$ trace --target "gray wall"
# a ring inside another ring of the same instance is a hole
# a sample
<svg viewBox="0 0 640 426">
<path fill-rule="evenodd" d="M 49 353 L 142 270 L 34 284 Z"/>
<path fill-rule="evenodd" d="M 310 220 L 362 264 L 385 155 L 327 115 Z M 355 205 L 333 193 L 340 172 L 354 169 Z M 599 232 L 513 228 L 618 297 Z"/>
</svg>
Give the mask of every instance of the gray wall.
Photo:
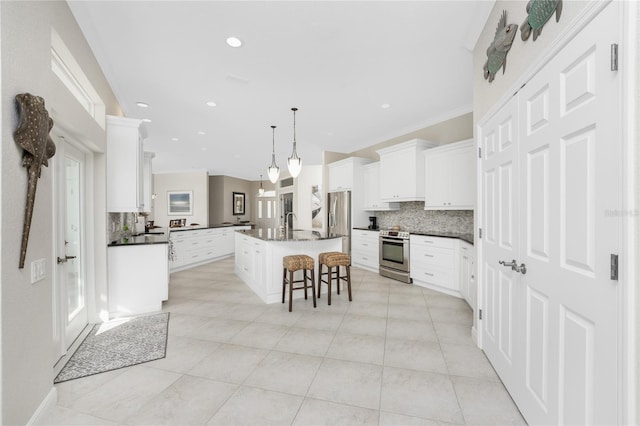
<svg viewBox="0 0 640 426">
<path fill-rule="evenodd" d="M 27 174 L 21 164 L 22 152 L 14 142 L 13 133 L 19 121 L 14 96 L 27 91 L 45 98 L 47 107 L 57 126 L 64 128 L 99 152 L 106 151 L 106 134 L 70 94 L 51 70 L 51 27 L 55 28 L 105 103 L 109 114 L 120 115 L 121 111 L 113 94 L 65 2 L 24 2 L 0 2 L 0 18 L 2 141 L 0 152 L 1 183 L 0 296 L 0 406 L 2 424 L 25 424 L 52 389 L 53 372 L 52 339 L 52 275 L 54 271 L 52 193 L 52 166 L 43 168 L 39 182 L 25 268 L 18 269 L 19 251 L 26 194 Z M 105 289 L 106 269 L 105 156 L 99 153 L 95 155 L 96 181 L 93 188 L 96 211 L 104 213 L 95 218 L 97 255 L 95 277 L 89 277 Z M 32 260 L 46 258 L 46 279 L 31 285 L 29 266 Z"/>
<path fill-rule="evenodd" d="M 209 224 L 218 224 L 224 222 L 235 222 L 244 220 L 248 221 L 252 220 L 253 205 L 255 202 L 255 196 L 259 183 L 238 178 L 226 176 L 209 176 Z M 245 194 L 245 215 L 233 216 L 232 202 L 233 192 L 240 192 Z M 267 179 L 267 183 L 263 182 L 263 186 L 265 190 L 272 189 L 271 183 Z"/>
</svg>

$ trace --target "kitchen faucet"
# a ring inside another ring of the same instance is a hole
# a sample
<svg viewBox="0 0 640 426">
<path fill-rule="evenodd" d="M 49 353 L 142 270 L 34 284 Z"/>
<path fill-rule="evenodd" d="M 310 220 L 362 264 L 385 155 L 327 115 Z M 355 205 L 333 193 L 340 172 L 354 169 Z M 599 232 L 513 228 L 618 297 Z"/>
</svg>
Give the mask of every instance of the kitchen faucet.
<svg viewBox="0 0 640 426">
<path fill-rule="evenodd" d="M 293 217 L 297 219 L 297 216 L 292 212 L 288 212 L 285 217 L 285 228 L 288 229 L 289 229 L 289 225 L 288 218 L 289 220 L 289 215 L 293 215 Z M 293 228 L 293 222 L 291 222 L 291 228 Z"/>
</svg>

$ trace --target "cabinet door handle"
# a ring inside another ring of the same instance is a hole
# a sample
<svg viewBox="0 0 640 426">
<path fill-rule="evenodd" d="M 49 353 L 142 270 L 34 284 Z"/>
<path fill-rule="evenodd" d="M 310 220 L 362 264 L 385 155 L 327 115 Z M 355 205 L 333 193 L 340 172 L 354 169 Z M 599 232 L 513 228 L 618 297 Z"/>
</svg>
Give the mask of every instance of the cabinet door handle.
<svg viewBox="0 0 640 426">
<path fill-rule="evenodd" d="M 427 257 L 432 257 L 433 259 L 434 255 L 426 254 L 425 254 L 423 255 Z"/>
<path fill-rule="evenodd" d="M 426 272 L 423 274 L 430 276 L 434 276 L 434 274 Z"/>
</svg>

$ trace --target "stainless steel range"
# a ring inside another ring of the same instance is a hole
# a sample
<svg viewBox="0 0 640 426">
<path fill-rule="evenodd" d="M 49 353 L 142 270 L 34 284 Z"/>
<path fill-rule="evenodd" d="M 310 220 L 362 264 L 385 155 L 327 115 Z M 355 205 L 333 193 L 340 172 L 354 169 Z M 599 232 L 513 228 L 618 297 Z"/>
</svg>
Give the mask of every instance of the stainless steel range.
<svg viewBox="0 0 640 426">
<path fill-rule="evenodd" d="M 379 271 L 380 275 L 401 281 L 407 283 L 412 283 L 410 276 L 409 239 L 409 232 L 403 231 L 381 230 L 379 236 Z"/>
</svg>

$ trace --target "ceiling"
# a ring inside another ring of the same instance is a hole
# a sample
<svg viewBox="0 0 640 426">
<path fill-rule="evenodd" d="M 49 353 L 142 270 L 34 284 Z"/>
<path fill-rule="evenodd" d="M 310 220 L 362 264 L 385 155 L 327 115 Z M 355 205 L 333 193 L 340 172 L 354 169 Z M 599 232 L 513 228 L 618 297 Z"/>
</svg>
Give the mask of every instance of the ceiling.
<svg viewBox="0 0 640 426">
<path fill-rule="evenodd" d="M 206 170 L 212 175 L 226 175 L 257 181 L 271 163 L 272 137 L 270 125 L 276 125 L 275 140 L 276 162 L 284 171 L 287 157 L 291 155 L 293 136 L 293 107 L 299 108 L 296 117 L 297 150 L 305 165 L 322 164 L 322 151 L 352 152 L 422 128 L 435 122 L 472 111 L 472 71 L 472 51 L 494 1 L 355 1 L 246 2 L 242 1 L 69 1 L 69 5 L 108 80 L 126 116 L 149 119 L 144 149 L 155 152 L 154 173 Z M 224 41 L 232 35 L 244 42 L 240 48 L 231 48 Z M 138 107 L 136 102 L 147 102 L 148 108 Z M 212 100 L 217 106 L 206 106 Z"/>
</svg>

